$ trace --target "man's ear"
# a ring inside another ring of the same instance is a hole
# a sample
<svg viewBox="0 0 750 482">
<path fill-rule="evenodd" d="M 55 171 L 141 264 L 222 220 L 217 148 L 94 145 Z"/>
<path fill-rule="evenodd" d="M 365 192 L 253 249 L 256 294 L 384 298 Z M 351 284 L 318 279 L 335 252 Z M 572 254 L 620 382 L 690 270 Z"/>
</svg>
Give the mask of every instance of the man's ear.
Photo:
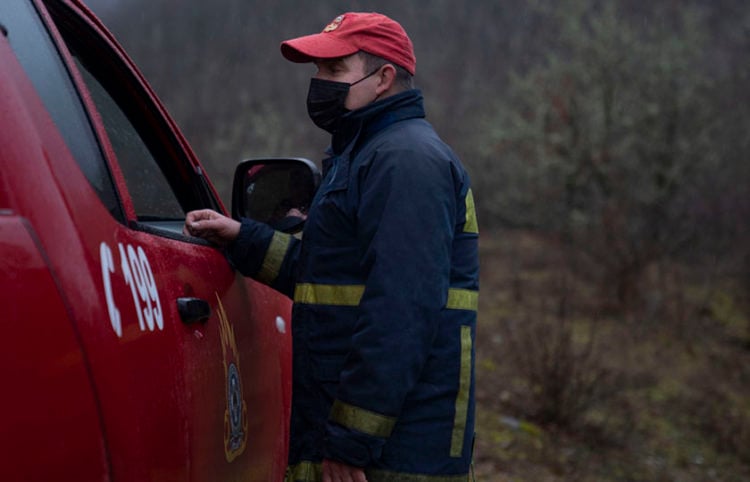
<svg viewBox="0 0 750 482">
<path fill-rule="evenodd" d="M 396 70 L 394 66 L 390 64 L 385 64 L 381 69 L 381 71 L 378 76 L 379 81 L 376 87 L 376 94 L 379 96 L 384 93 L 389 92 L 394 85 L 395 81 L 396 74 Z"/>
</svg>

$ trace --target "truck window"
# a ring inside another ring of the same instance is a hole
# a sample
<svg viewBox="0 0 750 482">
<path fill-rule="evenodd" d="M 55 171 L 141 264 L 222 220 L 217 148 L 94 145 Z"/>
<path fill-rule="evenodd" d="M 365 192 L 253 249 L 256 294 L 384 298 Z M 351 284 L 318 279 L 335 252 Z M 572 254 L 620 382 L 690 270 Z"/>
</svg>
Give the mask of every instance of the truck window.
<svg viewBox="0 0 750 482">
<path fill-rule="evenodd" d="M 8 40 L 16 56 L 85 176 L 111 214 L 122 222 L 124 217 L 111 175 L 90 123 L 71 78 L 49 34 L 39 16 L 31 0 L 0 1 L 0 20 L 8 32 Z"/>
<path fill-rule="evenodd" d="M 170 237 L 176 235 L 181 239 L 182 222 L 187 211 L 202 208 L 222 209 L 202 173 L 194 164 L 180 137 L 153 98 L 139 76 L 132 69 L 127 59 L 111 46 L 105 34 L 85 19 L 84 14 L 60 1 L 43 0 L 60 35 L 75 62 L 75 66 L 69 66 L 79 72 L 93 104 L 101 124 L 94 122 L 95 132 L 109 140 L 115 155 L 108 160 L 113 165 L 117 165 L 130 195 L 136 216 L 130 225 L 135 228 Z"/>
<path fill-rule="evenodd" d="M 134 126 L 116 102 L 86 67 L 74 51 L 74 57 L 84 80 L 94 101 L 118 160 L 119 165 L 131 196 L 135 211 L 139 220 L 183 220 L 185 213 L 158 164 Z"/>
</svg>

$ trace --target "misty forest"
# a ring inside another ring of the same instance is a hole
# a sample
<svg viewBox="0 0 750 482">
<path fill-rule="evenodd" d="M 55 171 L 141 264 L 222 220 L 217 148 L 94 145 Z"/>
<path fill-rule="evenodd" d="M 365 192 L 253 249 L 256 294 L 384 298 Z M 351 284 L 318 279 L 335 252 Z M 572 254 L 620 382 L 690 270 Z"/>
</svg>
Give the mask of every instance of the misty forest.
<svg viewBox="0 0 750 482">
<path fill-rule="evenodd" d="M 474 468 L 477 481 L 737 481 L 750 479 L 750 4 L 745 0 L 509 0 L 433 1 L 152 0 L 87 0 L 135 61 L 186 135 L 228 207 L 234 166 L 245 158 L 291 156 L 320 160 L 329 138 L 309 121 L 304 103 L 313 66 L 287 63 L 278 52 L 281 40 L 319 31 L 337 15 L 346 11 L 380 11 L 401 22 L 414 41 L 417 59 L 416 85 L 425 95 L 428 120 L 460 156 L 472 176 L 480 229 L 481 283 L 476 366 L 478 403 Z"/>
</svg>

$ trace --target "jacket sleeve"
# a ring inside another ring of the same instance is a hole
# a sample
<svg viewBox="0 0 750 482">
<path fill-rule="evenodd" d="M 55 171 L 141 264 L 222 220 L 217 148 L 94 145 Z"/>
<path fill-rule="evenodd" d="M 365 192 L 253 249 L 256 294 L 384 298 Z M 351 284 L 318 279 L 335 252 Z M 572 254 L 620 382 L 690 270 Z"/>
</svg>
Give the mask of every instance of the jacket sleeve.
<svg viewBox="0 0 750 482">
<path fill-rule="evenodd" d="M 357 466 L 368 466 L 378 457 L 398 418 L 407 394 L 417 382 L 434 340 L 441 311 L 446 302 L 449 285 L 452 242 L 456 215 L 456 198 L 449 161 L 429 157 L 423 152 L 402 151 L 396 152 L 378 152 L 359 181 L 358 238 L 361 265 L 367 276 L 349 353 L 340 380 L 338 391 L 326 428 L 325 456 Z"/>
<path fill-rule="evenodd" d="M 263 283 L 292 298 L 294 289 L 295 279 L 294 273 L 300 248 L 300 241 L 291 235 L 276 231 L 266 224 L 249 219 L 242 219 L 240 231 L 238 238 L 228 246 L 226 252 L 231 264 L 243 274 Z"/>
</svg>

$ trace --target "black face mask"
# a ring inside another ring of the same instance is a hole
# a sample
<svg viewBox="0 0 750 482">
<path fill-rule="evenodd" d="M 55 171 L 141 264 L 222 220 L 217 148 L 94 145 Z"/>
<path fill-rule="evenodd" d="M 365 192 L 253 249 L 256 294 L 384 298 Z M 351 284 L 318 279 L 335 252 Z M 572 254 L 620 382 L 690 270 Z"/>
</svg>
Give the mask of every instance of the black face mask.
<svg viewBox="0 0 750 482">
<path fill-rule="evenodd" d="M 378 68 L 352 84 L 341 82 L 312 78 L 311 77 L 307 100 L 307 107 L 309 116 L 315 125 L 323 129 L 332 134 L 338 129 L 341 117 L 349 111 L 345 106 L 345 102 L 349 91 L 351 87 L 375 74 L 380 69 Z"/>
<path fill-rule="evenodd" d="M 345 101 L 347 97 L 350 87 L 349 83 L 340 82 L 311 78 L 310 83 L 307 100 L 307 105 L 308 115 L 316 126 L 332 134 L 337 130 L 340 119 L 348 110 L 345 106 Z"/>
</svg>

